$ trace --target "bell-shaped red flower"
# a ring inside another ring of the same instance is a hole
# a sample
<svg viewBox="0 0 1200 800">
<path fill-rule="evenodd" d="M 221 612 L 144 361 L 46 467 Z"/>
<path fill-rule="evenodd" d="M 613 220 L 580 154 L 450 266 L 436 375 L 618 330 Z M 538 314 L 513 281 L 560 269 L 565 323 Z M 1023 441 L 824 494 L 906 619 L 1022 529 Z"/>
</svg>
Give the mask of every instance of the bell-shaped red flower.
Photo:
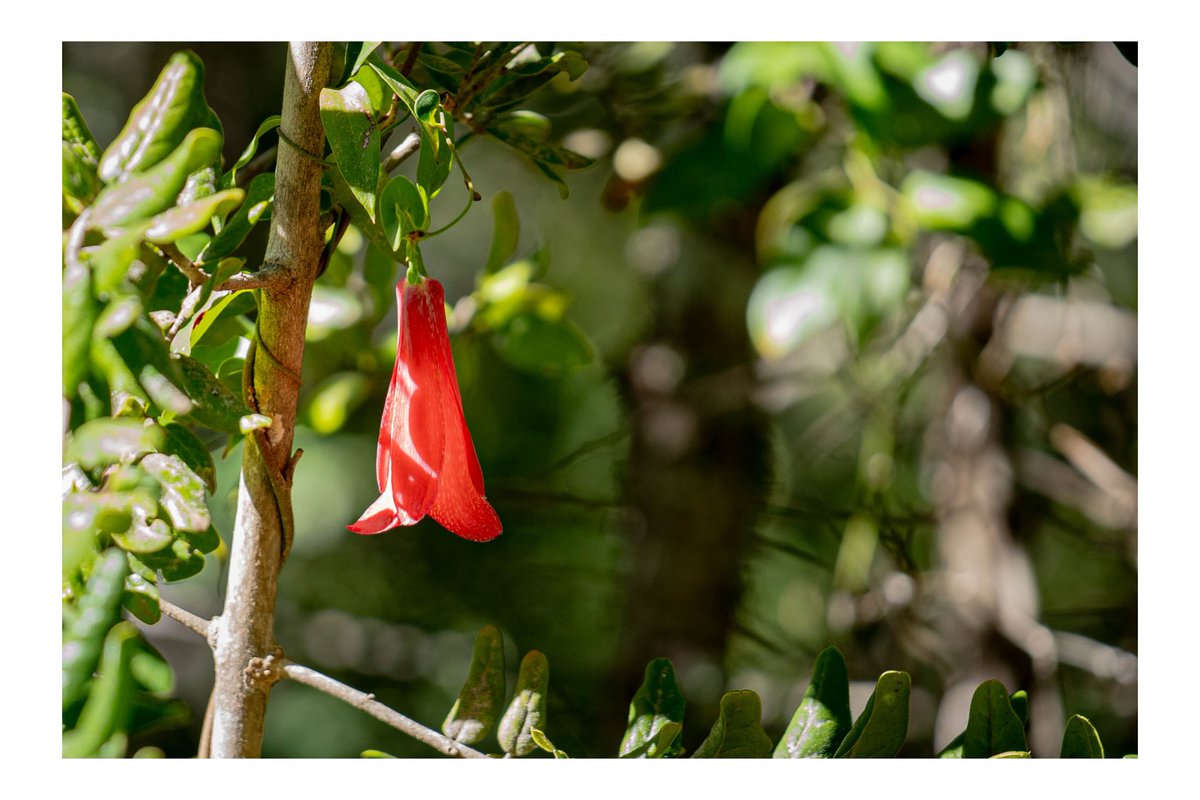
<svg viewBox="0 0 1200 800">
<path fill-rule="evenodd" d="M 413 525 L 428 514 L 454 534 L 473 541 L 488 541 L 501 534 L 502 527 L 497 514 L 485 498 L 482 473 L 464 416 L 447 329 L 443 286 L 437 281 L 426 277 L 413 285 L 403 278 L 397 286 L 398 318 L 398 344 L 395 365 L 384 407 L 377 449 L 377 481 L 381 495 L 348 530 L 363 534 L 375 534 L 402 525 Z"/>
</svg>

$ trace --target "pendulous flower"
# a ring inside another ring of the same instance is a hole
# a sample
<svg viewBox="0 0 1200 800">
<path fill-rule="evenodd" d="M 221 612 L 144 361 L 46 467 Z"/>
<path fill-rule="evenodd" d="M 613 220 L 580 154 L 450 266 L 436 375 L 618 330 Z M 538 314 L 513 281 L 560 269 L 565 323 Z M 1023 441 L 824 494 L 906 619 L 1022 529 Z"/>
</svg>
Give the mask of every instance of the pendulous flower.
<svg viewBox="0 0 1200 800">
<path fill-rule="evenodd" d="M 396 360 L 383 411 L 377 450 L 377 481 L 381 495 L 348 530 L 362 534 L 376 534 L 398 526 L 415 524 L 427 514 L 456 535 L 474 541 L 489 541 L 503 530 L 498 516 L 485 497 L 482 473 L 464 415 L 447 329 L 443 288 L 437 280 L 422 277 L 413 282 L 402 280 L 396 287 L 398 307 L 398 343 Z"/>
</svg>

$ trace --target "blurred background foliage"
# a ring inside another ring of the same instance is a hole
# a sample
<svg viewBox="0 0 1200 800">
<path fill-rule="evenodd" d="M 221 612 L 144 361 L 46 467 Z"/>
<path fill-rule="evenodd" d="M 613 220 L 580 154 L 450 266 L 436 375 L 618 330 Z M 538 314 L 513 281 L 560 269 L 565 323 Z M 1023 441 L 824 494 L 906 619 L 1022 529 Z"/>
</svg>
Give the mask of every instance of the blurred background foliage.
<svg viewBox="0 0 1200 800">
<path fill-rule="evenodd" d="M 1055 755 L 1067 713 L 1087 715 L 1112 753 L 1137 752 L 1137 46 L 992 43 L 968 44 L 655 43 L 571 44 L 589 67 L 565 66 L 533 99 L 532 110 L 499 123 L 596 161 L 550 182 L 537 165 L 494 137 L 457 135 L 482 202 L 451 232 L 421 245 L 430 274 L 445 283 L 463 403 L 504 536 L 484 547 L 457 538 L 431 522 L 369 538 L 345 530 L 374 497 L 374 440 L 395 350 L 394 264 L 351 229 L 315 289 L 304 368 L 294 550 L 281 577 L 277 637 L 287 653 L 438 729 L 463 682 L 476 630 L 490 622 L 504 630 L 511 669 L 530 648 L 546 653 L 552 666 L 546 733 L 572 756 L 615 756 L 631 698 L 650 658 L 671 657 L 689 706 L 683 740 L 702 740 L 725 689 L 754 689 L 762 698 L 764 727 L 777 739 L 801 696 L 817 652 L 833 643 L 847 656 L 856 713 L 883 669 L 906 669 L 914 679 L 907 756 L 931 755 L 962 728 L 973 688 L 988 677 L 1029 691 L 1033 755 Z M 63 82 L 104 147 L 172 52 L 190 46 L 205 62 L 207 99 L 225 127 L 225 163 L 233 163 L 264 118 L 279 111 L 285 47 L 278 44 L 64 44 Z M 323 694 L 283 682 L 271 699 L 265 756 L 354 756 L 366 748 L 427 757 L 426 747 Z M 175 694 L 193 710 L 139 740 L 174 756 L 193 755 L 212 677 L 208 648 L 192 634 L 167 621 L 144 629 L 176 672 Z M 204 617 L 221 609 L 225 546 L 197 578 L 164 588 L 164 596 Z M 212 524 L 225 535 L 231 530 L 240 453 L 218 457 Z M 439 48 L 428 46 L 412 70 L 416 85 L 439 87 Z M 457 213 L 462 191 L 452 186 L 431 204 L 435 221 Z M 234 326 L 207 345 L 229 349 L 246 330 Z M 248 242 L 262 252 L 265 225 Z"/>
</svg>

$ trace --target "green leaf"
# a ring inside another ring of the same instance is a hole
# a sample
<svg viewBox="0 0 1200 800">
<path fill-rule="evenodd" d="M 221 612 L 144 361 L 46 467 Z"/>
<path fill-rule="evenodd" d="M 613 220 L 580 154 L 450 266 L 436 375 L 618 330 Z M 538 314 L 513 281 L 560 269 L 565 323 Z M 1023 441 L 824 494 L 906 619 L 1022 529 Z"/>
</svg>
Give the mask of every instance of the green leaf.
<svg viewBox="0 0 1200 800">
<path fill-rule="evenodd" d="M 394 68 L 384 63 L 377 54 L 372 53 L 365 61 L 391 89 L 400 99 L 410 113 L 415 117 L 417 116 L 415 102 L 419 93 L 410 81 Z"/>
<path fill-rule="evenodd" d="M 79 211 L 92 200 L 100 189 L 100 183 L 96 176 L 94 163 L 89 163 L 81 154 L 79 149 L 63 140 L 62 147 L 62 189 L 66 195 L 81 202 L 74 210 Z"/>
<path fill-rule="evenodd" d="M 177 415 L 183 415 L 192 411 L 193 405 L 184 391 L 185 377 L 181 372 L 179 360 L 172 358 L 167 345 L 158 329 L 144 316 L 139 316 L 130 328 L 111 338 L 111 342 L 130 373 L 136 376 L 137 382 L 156 405 Z M 114 386 L 134 393 L 131 389 L 121 386 Z"/>
<path fill-rule="evenodd" d="M 117 290 L 125 281 L 131 267 L 140 255 L 141 250 L 142 232 L 136 229 L 107 240 L 93 252 L 89 261 L 92 270 L 96 296 L 104 297 Z"/>
<path fill-rule="evenodd" d="M 360 757 L 364 758 L 381 759 L 394 759 L 396 757 L 380 750 L 369 749 L 361 752 Z"/>
<path fill-rule="evenodd" d="M 261 137 L 270 131 L 280 126 L 281 122 L 281 115 L 272 115 L 260 124 L 251 141 L 238 159 L 228 172 L 222 177 L 221 184 L 222 188 L 228 188 L 235 185 L 237 171 L 248 165 L 253 159 L 256 154 Z"/>
<path fill-rule="evenodd" d="M 1031 753 L 1028 751 L 1006 751 L 989 757 L 995 759 L 1016 759 L 1031 758 Z"/>
<path fill-rule="evenodd" d="M 183 460 L 177 456 L 160 453 L 152 453 L 141 459 L 140 466 L 162 486 L 161 505 L 170 518 L 171 524 L 177 531 L 206 532 L 212 522 L 205 500 L 205 485 L 203 480 L 191 470 Z"/>
<path fill-rule="evenodd" d="M 134 511 L 130 526 L 122 532 L 112 534 L 113 541 L 125 551 L 143 556 L 162 551 L 171 546 L 175 539 L 174 533 L 166 522 L 160 519 L 147 519 L 148 511 L 150 515 L 157 513 L 157 509 L 152 507 L 148 510 L 143 507 Z"/>
<path fill-rule="evenodd" d="M 336 85 L 344 84 L 351 76 L 355 75 L 381 42 L 346 42 L 345 47 L 345 55 L 343 68 L 341 74 L 341 78 Z"/>
<path fill-rule="evenodd" d="M 888 671 L 881 675 L 862 713 L 835 753 L 836 758 L 893 758 L 903 745 L 907 734 L 911 685 L 911 678 L 906 672 Z"/>
<path fill-rule="evenodd" d="M 103 746 L 115 734 L 124 733 L 132 712 L 134 687 L 132 675 L 128 667 L 135 652 L 136 640 L 139 635 L 132 623 L 122 621 L 113 626 L 105 638 L 101 654 L 97 677 L 75 728 L 63 734 L 63 756 L 70 758 L 99 754 Z"/>
<path fill-rule="evenodd" d="M 167 549 L 156 553 L 140 555 L 139 560 L 151 569 L 160 571 L 163 579 L 169 582 L 177 582 L 192 577 L 202 571 L 205 564 L 204 555 L 192 547 L 186 538 L 179 538 Z"/>
<path fill-rule="evenodd" d="M 641 748 L 648 749 L 667 725 L 674 723 L 682 723 L 686 702 L 676 683 L 672 661 L 666 658 L 658 658 L 649 662 L 646 667 L 643 681 L 630 703 L 627 727 L 620 746 L 619 755 L 626 756 Z M 683 751 L 678 736 L 665 745 L 670 754 L 660 748 L 661 755 L 677 755 Z"/>
<path fill-rule="evenodd" d="M 442 726 L 443 734 L 456 741 L 468 745 L 478 745 L 492 732 L 502 708 L 505 695 L 505 684 L 503 642 L 501 632 L 494 625 L 488 625 L 481 629 L 475 640 L 469 672 L 454 704 Z"/>
<path fill-rule="evenodd" d="M 193 400 L 194 406 L 188 416 L 195 422 L 217 430 L 229 433 L 241 433 L 241 418 L 251 413 L 240 398 L 223 383 L 201 362 L 189 356 L 178 356 L 188 396 Z"/>
<path fill-rule="evenodd" d="M 135 573 L 126 576 L 124 588 L 121 599 L 122 606 L 135 617 L 146 624 L 155 624 L 161 617 L 161 611 L 159 603 L 159 592 L 156 584 L 147 580 L 141 575 Z"/>
<path fill-rule="evenodd" d="M 213 291 L 185 326 L 181 328 L 172 341 L 170 347 L 172 352 L 181 355 L 190 355 L 193 348 L 197 346 L 207 333 L 221 318 L 222 313 L 240 296 L 247 293 L 243 291 L 223 291 Z M 226 259 L 220 263 L 236 269 L 243 263 L 240 259 Z M 240 325 L 234 328 L 235 333 L 240 333 Z M 218 340 L 210 344 L 221 344 Z"/>
<path fill-rule="evenodd" d="M 446 132 L 435 124 L 422 124 L 421 129 L 421 139 L 418 156 L 417 181 L 429 198 L 435 197 L 447 179 L 452 169 L 454 153 Z"/>
<path fill-rule="evenodd" d="M 1023 726 L 1028 722 L 1028 694 L 1023 690 L 1017 690 L 1009 696 L 1010 705 Z M 951 740 L 937 755 L 936 758 L 963 758 L 963 746 L 966 734 L 965 730 Z"/>
<path fill-rule="evenodd" d="M 242 243 L 259 220 L 268 218 L 273 204 L 275 184 L 275 174 L 270 172 L 258 175 L 253 178 L 246 190 L 244 199 L 237 211 L 225 222 L 220 231 L 205 247 L 196 259 L 198 266 L 218 261 L 234 252 Z"/>
<path fill-rule="evenodd" d="M 391 256 L 394 252 L 388 237 L 376 216 L 374 208 L 369 212 L 363 205 L 339 170 L 327 170 L 326 175 L 337 203 L 348 213 L 354 226 L 375 246 Z M 379 183 L 376 187 L 376 194 L 380 193 L 386 186 L 387 177 L 380 168 Z"/>
<path fill-rule="evenodd" d="M 1104 758 L 1104 749 L 1097 731 L 1090 721 L 1081 715 L 1075 714 L 1068 719 L 1063 735 L 1060 753 L 1060 758 Z"/>
<path fill-rule="evenodd" d="M 200 532 L 190 531 L 180 531 L 179 535 L 193 548 L 201 554 L 211 553 L 219 548 L 221 543 L 220 534 L 211 523 L 205 530 Z"/>
<path fill-rule="evenodd" d="M 531 312 L 520 312 L 511 317 L 505 325 L 494 333 L 492 340 L 498 352 L 513 365 L 526 371 L 550 374 L 560 374 L 586 365 L 594 361 L 594 350 L 586 337 L 573 323 L 565 319 L 548 319 Z"/>
<path fill-rule="evenodd" d="M 109 548 L 103 552 L 95 562 L 78 605 L 79 614 L 75 616 L 71 624 L 63 633 L 62 659 L 63 683 L 62 689 L 64 710 L 83 696 L 99 659 L 105 635 L 118 620 L 121 599 L 128 568 L 125 554 L 116 548 Z"/>
<path fill-rule="evenodd" d="M 910 203 L 919 225 L 932 230 L 965 231 L 983 218 L 996 212 L 998 201 L 996 193 L 986 185 L 977 181 L 918 170 L 910 173 L 901 186 L 902 195 Z"/>
<path fill-rule="evenodd" d="M 182 51 L 172 56 L 145 97 L 132 110 L 126 124 L 104 153 L 99 164 L 99 176 L 107 183 L 122 180 L 127 174 L 143 172 L 169 156 L 193 129 L 201 127 L 212 128 L 220 137 L 220 124 L 214 112 L 208 107 L 204 94 L 204 65 L 192 51 Z M 199 164 L 187 173 L 191 173 L 203 165 Z M 216 154 L 221 150 L 218 142 Z"/>
<path fill-rule="evenodd" d="M 64 457 L 65 461 L 77 463 L 88 471 L 104 466 L 134 459 L 139 456 L 160 450 L 165 444 L 166 438 L 163 429 L 153 424 L 148 425 L 138 420 L 123 418 L 100 418 L 83 424 L 69 435 Z"/>
<path fill-rule="evenodd" d="M 70 399 L 76 397 L 78 385 L 86 379 L 91 368 L 90 352 L 94 326 L 101 308 L 93 295 L 92 280 L 92 271 L 79 260 L 66 265 L 63 272 L 62 303 L 62 387 L 64 396 Z"/>
<path fill-rule="evenodd" d="M 146 239 L 156 244 L 167 244 L 206 229 L 214 216 L 223 215 L 240 204 L 245 195 L 243 190 L 234 188 L 209 195 L 188 205 L 178 206 L 161 213 L 152 218 L 144 234 Z"/>
<path fill-rule="evenodd" d="M 371 220 L 375 221 L 376 193 L 380 178 L 380 139 L 374 110 L 366 89 L 358 82 L 352 81 L 341 89 L 322 89 L 320 99 L 320 114 L 337 167 L 355 197 Z"/>
<path fill-rule="evenodd" d="M 130 672 L 141 689 L 159 698 L 167 698 L 175 689 L 175 680 L 173 670 L 163 657 L 146 639 L 139 637 L 136 642 L 135 649 L 129 663 Z"/>
<path fill-rule="evenodd" d="M 195 434 L 181 424 L 172 422 L 163 427 L 167 437 L 161 451 L 179 458 L 201 479 L 210 492 L 216 492 L 216 473 L 215 464 L 211 453 Z"/>
<path fill-rule="evenodd" d="M 189 175 L 182 190 L 176 199 L 176 205 L 181 206 L 187 206 L 217 193 L 218 176 L 216 166 L 210 164 L 196 171 Z"/>
<path fill-rule="evenodd" d="M 549 165 L 559 166 L 569 169 L 579 169 L 592 165 L 595 160 L 565 148 L 548 144 L 529 135 L 522 130 L 520 125 L 514 125 L 511 120 L 499 119 L 487 128 L 488 132 L 504 143 L 531 157 L 534 161 Z"/>
<path fill-rule="evenodd" d="M 545 706 L 549 672 L 547 659 L 541 652 L 534 650 L 526 654 L 521 663 L 517 682 L 516 693 L 500 722 L 497 737 L 501 747 L 506 753 L 517 756 L 527 755 L 537 747 L 532 738 L 532 728 L 545 728 Z"/>
<path fill-rule="evenodd" d="M 998 680 L 989 680 L 982 683 L 975 692 L 971 702 L 968 722 L 963 741 L 962 758 L 987 758 L 1003 752 L 1028 750 L 1023 722 L 1013 709 L 1006 689 Z"/>
<path fill-rule="evenodd" d="M 775 758 L 831 758 L 851 728 L 851 712 L 849 702 L 849 683 L 845 660 L 838 649 L 831 646 L 820 652 L 814 664 L 812 681 L 773 754 Z"/>
<path fill-rule="evenodd" d="M 388 182 L 379 200 L 380 212 L 380 222 L 394 251 L 401 251 L 408 234 L 415 231 L 423 231 L 429 227 L 429 214 L 428 201 L 424 189 L 412 183 L 407 177 L 397 176 Z"/>
<path fill-rule="evenodd" d="M 98 195 L 92 209 L 92 227 L 122 226 L 145 220 L 173 206 L 177 197 L 185 186 L 189 175 L 219 157 L 222 141 L 220 132 L 209 128 L 197 128 L 189 133 L 170 155 L 146 171 L 132 176 L 122 183 L 109 186 Z"/>
<path fill-rule="evenodd" d="M 500 191 L 492 198 L 494 221 L 492 238 L 484 273 L 490 274 L 494 273 L 511 260 L 516 251 L 519 239 L 520 227 L 513 197 L 508 191 Z"/>
<path fill-rule="evenodd" d="M 773 744 L 761 725 L 761 700 L 755 692 L 746 689 L 726 693 L 721 699 L 719 715 L 708 736 L 695 752 L 691 758 L 765 758 L 770 756 Z"/>
<path fill-rule="evenodd" d="M 62 141 L 72 147 L 76 152 L 77 158 L 82 162 L 91 166 L 94 175 L 101 155 L 99 147 L 85 120 L 74 98 L 66 92 L 62 92 Z"/>
</svg>

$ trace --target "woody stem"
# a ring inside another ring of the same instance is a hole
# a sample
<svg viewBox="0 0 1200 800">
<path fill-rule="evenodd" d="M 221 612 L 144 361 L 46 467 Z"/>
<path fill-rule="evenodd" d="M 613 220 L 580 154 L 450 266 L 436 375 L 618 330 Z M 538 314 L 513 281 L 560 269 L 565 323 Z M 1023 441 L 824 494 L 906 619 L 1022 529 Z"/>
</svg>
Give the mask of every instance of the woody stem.
<svg viewBox="0 0 1200 800">
<path fill-rule="evenodd" d="M 274 616 L 278 576 L 291 527 L 290 474 L 286 469 L 291 458 L 307 312 L 323 249 L 319 212 L 321 165 L 303 156 L 295 146 L 278 149 L 275 202 L 264 264 L 280 277 L 262 288 L 255 344 L 270 357 L 247 358 L 246 403 L 253 410 L 271 417 L 271 426 L 245 439 L 225 605 L 215 632 L 213 718 L 209 752 L 214 757 L 255 757 L 260 754 L 270 681 L 254 680 L 255 666 L 275 651 Z M 322 153 L 325 138 L 319 114 L 319 93 L 329 80 L 331 44 L 322 42 L 292 42 L 288 50 L 280 131 L 305 152 Z"/>
</svg>

